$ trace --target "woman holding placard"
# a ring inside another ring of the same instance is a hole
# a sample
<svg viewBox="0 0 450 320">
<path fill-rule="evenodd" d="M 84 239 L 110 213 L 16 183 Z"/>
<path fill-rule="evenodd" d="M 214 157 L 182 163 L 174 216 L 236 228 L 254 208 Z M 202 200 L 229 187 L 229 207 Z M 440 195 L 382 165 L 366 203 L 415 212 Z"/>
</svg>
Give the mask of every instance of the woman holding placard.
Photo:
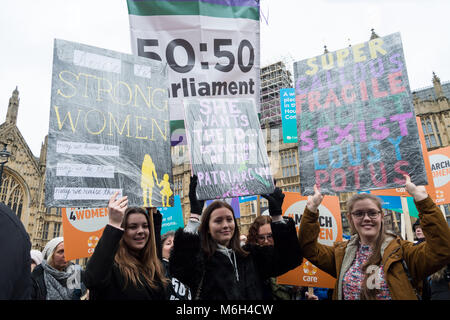
<svg viewBox="0 0 450 320">
<path fill-rule="evenodd" d="M 335 242 L 334 246 L 321 245 L 317 241 L 320 229 L 318 220 L 319 214 L 318 209 L 322 201 L 323 196 L 315 185 L 315 195 L 309 196 L 299 229 L 299 242 L 304 254 L 305 258 L 322 270 L 337 278 L 333 299 L 344 300 L 374 299 L 381 300 L 413 300 L 421 297 L 415 288 L 425 277 L 439 269 L 450 261 L 450 230 L 441 212 L 428 195 L 424 187 L 415 185 L 411 182 L 410 177 L 405 175 L 406 181 L 406 189 L 413 198 L 418 209 L 421 222 L 427 241 L 417 246 L 385 231 L 381 200 L 372 194 L 356 194 L 347 202 L 348 218 L 353 235 L 349 241 Z"/>
<path fill-rule="evenodd" d="M 280 214 L 284 196 L 280 189 L 276 188 L 274 193 L 267 196 L 269 201 L 269 211 L 272 217 L 272 231 L 275 242 L 274 246 L 247 245 L 240 247 L 240 233 L 232 207 L 226 202 L 217 200 L 211 203 L 202 214 L 204 201 L 197 200 L 196 193 L 197 180 L 195 175 L 191 180 L 189 195 L 191 207 L 191 215 L 185 229 L 178 229 L 175 234 L 174 244 L 170 258 L 170 274 L 189 286 L 194 299 L 209 300 L 259 300 L 263 298 L 263 279 L 280 275 L 296 267 L 301 264 L 302 258 L 296 234 L 294 221 L 290 218 L 283 218 Z"/>
<path fill-rule="evenodd" d="M 109 223 L 105 228 L 92 256 L 87 264 L 86 273 L 86 285 L 90 291 L 90 300 L 167 300 L 167 287 L 168 281 L 165 276 L 163 267 L 158 257 L 156 247 L 154 243 L 155 233 L 152 219 L 144 208 L 134 207 L 128 208 L 127 196 L 117 199 L 118 192 L 109 199 L 108 208 Z"/>
</svg>

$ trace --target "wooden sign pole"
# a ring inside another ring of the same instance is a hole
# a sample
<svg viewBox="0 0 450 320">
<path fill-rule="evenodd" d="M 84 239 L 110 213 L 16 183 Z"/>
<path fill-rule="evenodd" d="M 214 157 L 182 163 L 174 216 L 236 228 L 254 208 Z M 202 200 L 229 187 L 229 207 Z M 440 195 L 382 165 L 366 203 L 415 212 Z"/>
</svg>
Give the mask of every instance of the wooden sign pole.
<svg viewBox="0 0 450 320">
<path fill-rule="evenodd" d="M 401 197 L 402 208 L 403 214 L 403 222 L 406 238 L 406 240 L 413 242 L 414 242 L 414 235 L 412 229 L 411 221 L 408 208 L 407 198 L 405 197 Z M 403 230 L 403 225 L 402 228 Z"/>
</svg>

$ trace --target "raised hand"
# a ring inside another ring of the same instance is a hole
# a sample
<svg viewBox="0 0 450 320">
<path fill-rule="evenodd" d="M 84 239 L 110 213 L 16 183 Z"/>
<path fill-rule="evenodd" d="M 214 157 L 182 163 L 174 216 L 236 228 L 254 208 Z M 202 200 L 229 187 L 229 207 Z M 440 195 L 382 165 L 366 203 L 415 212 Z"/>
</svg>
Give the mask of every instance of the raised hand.
<svg viewBox="0 0 450 320">
<path fill-rule="evenodd" d="M 314 195 L 312 195 L 308 196 L 307 203 L 307 208 L 312 212 L 317 212 L 318 208 L 322 201 L 324 196 L 321 193 L 317 185 L 314 185 Z"/>
<path fill-rule="evenodd" d="M 402 175 L 405 177 L 406 181 L 405 187 L 408 193 L 413 197 L 415 201 L 420 201 L 425 199 L 429 196 L 424 186 L 417 186 L 413 183 L 411 182 L 411 178 L 407 175 Z"/>
<path fill-rule="evenodd" d="M 198 200 L 197 197 L 196 193 L 196 189 L 198 182 L 198 178 L 196 175 L 192 175 L 190 180 L 189 191 L 189 197 L 191 209 L 191 213 L 201 215 L 203 210 L 205 200 Z"/>
<path fill-rule="evenodd" d="M 121 225 L 125 214 L 125 212 L 128 207 L 128 201 L 127 196 L 122 197 L 118 199 L 116 199 L 119 193 L 118 190 L 109 200 L 107 210 L 108 208 L 109 224 L 117 228 L 122 229 Z"/>
<path fill-rule="evenodd" d="M 276 187 L 273 193 L 271 194 L 262 194 L 261 196 L 268 200 L 269 204 L 269 213 L 272 217 L 281 215 L 282 213 L 282 206 L 284 199 L 285 195 L 280 188 Z"/>
</svg>

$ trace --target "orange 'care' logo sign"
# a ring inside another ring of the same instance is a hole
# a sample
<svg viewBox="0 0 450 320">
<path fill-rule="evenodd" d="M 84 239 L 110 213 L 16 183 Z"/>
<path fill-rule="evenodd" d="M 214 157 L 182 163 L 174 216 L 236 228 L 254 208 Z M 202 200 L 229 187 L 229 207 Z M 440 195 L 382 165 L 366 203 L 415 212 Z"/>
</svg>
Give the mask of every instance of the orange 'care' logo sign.
<svg viewBox="0 0 450 320">
<path fill-rule="evenodd" d="M 436 195 L 435 202 L 440 205 L 450 203 L 450 147 L 445 147 L 447 148 L 442 148 L 431 151 L 428 153 L 431 166 L 431 170 L 435 187 Z"/>
<path fill-rule="evenodd" d="M 71 260 L 88 257 L 92 255 L 97 244 L 103 232 L 104 228 L 108 222 L 108 215 L 107 208 L 62 208 L 63 231 L 64 235 L 65 255 L 66 260 Z"/>
<path fill-rule="evenodd" d="M 318 243 L 325 245 L 332 246 L 334 242 L 342 240 L 342 227 L 339 200 L 338 196 L 325 196 L 319 208 L 319 219 L 320 231 L 318 237 Z M 302 265 L 292 270 L 277 278 L 277 283 L 291 285 L 330 288 L 333 288 L 336 279 L 321 270 L 304 258 Z M 282 208 L 284 216 L 288 216 L 294 219 L 298 231 L 300 220 L 306 206 L 307 200 L 307 196 L 302 196 L 298 193 L 289 192 L 285 192 L 285 197 Z"/>
</svg>

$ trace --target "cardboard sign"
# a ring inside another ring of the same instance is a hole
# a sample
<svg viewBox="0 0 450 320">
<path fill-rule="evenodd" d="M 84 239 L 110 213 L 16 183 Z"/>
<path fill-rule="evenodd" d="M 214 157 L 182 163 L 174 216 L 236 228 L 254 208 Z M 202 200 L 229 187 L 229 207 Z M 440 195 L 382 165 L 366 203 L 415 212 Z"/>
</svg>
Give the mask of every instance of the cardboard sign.
<svg viewBox="0 0 450 320">
<path fill-rule="evenodd" d="M 428 185 L 427 177 L 417 129 L 400 34 L 397 33 L 294 63 L 297 112 L 297 122 L 299 147 L 301 195 L 310 195 L 314 193 L 313 184 L 319 185 L 323 194 L 332 194 L 373 189 L 388 189 L 404 186 L 403 174 L 408 173 L 415 185 Z"/>
<path fill-rule="evenodd" d="M 450 147 L 438 149 L 428 152 L 432 175 L 435 188 L 435 201 L 438 205 L 450 203 Z"/>
<path fill-rule="evenodd" d="M 319 208 L 319 218 L 320 230 L 318 238 L 319 243 L 325 245 L 332 246 L 335 241 L 342 241 L 342 226 L 339 199 L 337 196 L 325 196 Z M 277 283 L 290 285 L 329 288 L 334 288 L 336 279 L 321 270 L 304 258 L 302 265 L 292 270 L 277 278 Z M 300 224 L 300 220 L 306 206 L 307 200 L 307 196 L 302 196 L 297 193 L 289 192 L 284 192 L 285 196 L 282 208 L 283 215 L 293 218 L 296 224 L 297 230 Z"/>
<path fill-rule="evenodd" d="M 266 147 L 255 108 L 254 100 L 249 99 L 191 99 L 185 101 L 187 139 L 189 147 L 192 170 L 198 177 L 197 196 L 199 200 L 228 198 L 258 194 L 269 194 L 273 192 L 274 186 Z"/>
<path fill-rule="evenodd" d="M 169 231 L 174 231 L 180 228 L 184 228 L 184 223 L 181 203 L 180 196 L 175 194 L 174 199 L 174 207 L 166 207 L 158 208 L 163 217 L 161 231 L 161 235 Z"/>
<path fill-rule="evenodd" d="M 102 235 L 103 231 L 109 220 L 107 208 L 62 208 L 62 218 L 66 260 L 71 260 L 89 257 L 92 255 L 98 242 Z M 179 195 L 175 195 L 174 207 L 161 207 L 157 208 L 163 216 L 161 230 L 161 234 L 184 227 L 181 203 Z"/>
<path fill-rule="evenodd" d="M 169 74 L 169 99 L 171 120 L 183 119 L 183 99 L 200 97 L 223 98 L 234 97 L 251 98 L 259 102 L 260 74 L 260 57 L 259 46 L 260 36 L 259 13 L 259 1 L 255 0 L 194 0 L 190 1 L 168 0 L 127 0 L 130 24 L 131 46 L 133 54 L 166 63 Z"/>
<path fill-rule="evenodd" d="M 173 185 L 171 161 L 169 115 L 167 92 L 167 73 L 161 63 L 144 58 L 62 40 L 55 40 L 54 47 L 52 88 L 47 155 L 45 201 L 46 207 L 104 207 L 115 192 L 128 196 L 128 206 L 158 207 L 173 205 Z"/>
<path fill-rule="evenodd" d="M 109 221 L 107 208 L 62 208 L 62 217 L 64 240 L 65 256 L 66 260 L 71 260 L 89 257 L 93 254 L 95 248 L 103 232 L 104 228 Z"/>
</svg>

